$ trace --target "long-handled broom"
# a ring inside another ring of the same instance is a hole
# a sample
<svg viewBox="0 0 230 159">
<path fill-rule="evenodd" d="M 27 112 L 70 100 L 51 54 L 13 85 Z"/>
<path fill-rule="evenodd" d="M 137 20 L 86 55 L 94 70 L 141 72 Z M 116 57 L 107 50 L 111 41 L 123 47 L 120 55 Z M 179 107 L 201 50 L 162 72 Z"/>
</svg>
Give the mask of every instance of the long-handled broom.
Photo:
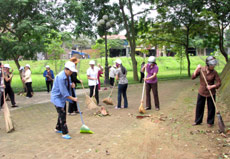
<svg viewBox="0 0 230 159">
<path fill-rule="evenodd" d="M 6 132 L 9 133 L 13 131 L 14 131 L 14 126 L 11 118 L 9 109 L 7 103 L 6 104 L 5 94 L 6 93 L 2 92 L 0 94 L 3 93 L 3 95 L 0 95 L 0 97 L 3 96 L 3 103 L 4 101 L 3 106 L 4 109 L 3 113 L 4 111 L 4 116 L 6 127 Z M 2 87 L 3 83 L 4 84 L 3 69 L 3 67 L 1 67 L 1 71 L 2 75 L 0 83 Z"/>
<path fill-rule="evenodd" d="M 89 129 L 88 126 L 86 126 L 83 120 L 82 113 L 79 106 L 79 102 L 77 102 L 77 107 L 79 111 L 81 119 L 82 125 L 80 129 L 80 133 L 86 133 L 93 134 L 94 132 Z M 76 92 L 75 90 L 75 94 L 77 98 Z"/>
<path fill-rule="evenodd" d="M 112 89 L 108 97 L 103 99 L 103 101 L 102 99 L 103 103 L 107 104 L 108 105 L 114 105 L 114 104 L 111 97 L 112 97 L 112 95 L 116 82 L 115 80 L 114 83 L 114 84 Z"/>
<path fill-rule="evenodd" d="M 222 117 L 219 111 L 218 110 L 216 103 L 212 94 L 210 90 L 209 91 L 209 92 L 211 96 L 213 102 L 216 109 L 218 121 L 218 124 L 220 132 L 224 133 L 225 131 L 225 125 L 223 121 Z M 200 70 L 203 77 L 207 86 L 208 86 L 208 81 L 207 83 L 206 77 L 205 77 L 203 72 L 202 69 Z"/>
<path fill-rule="evenodd" d="M 144 100 L 142 99 L 144 99 L 144 95 L 145 85 L 146 82 L 144 80 L 142 94 L 141 103 L 139 107 L 139 113 L 144 114 L 146 112 L 143 105 L 144 104 Z M 146 70 L 145 73 L 146 75 Z"/>
<path fill-rule="evenodd" d="M 98 108 L 98 107 L 92 99 L 92 98 L 89 97 L 86 93 L 85 89 L 83 85 L 83 83 L 81 83 L 83 89 L 85 94 L 85 99 L 86 97 L 85 102 L 88 108 L 88 109 L 92 110 L 90 109 Z"/>
</svg>

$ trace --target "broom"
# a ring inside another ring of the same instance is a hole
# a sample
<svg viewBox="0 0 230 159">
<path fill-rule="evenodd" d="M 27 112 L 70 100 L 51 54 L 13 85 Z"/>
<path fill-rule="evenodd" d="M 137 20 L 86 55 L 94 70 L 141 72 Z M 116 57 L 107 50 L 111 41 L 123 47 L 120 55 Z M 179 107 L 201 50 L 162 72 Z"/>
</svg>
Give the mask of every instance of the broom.
<svg viewBox="0 0 230 159">
<path fill-rule="evenodd" d="M 4 111 L 4 116 L 6 127 L 6 132 L 9 133 L 13 131 L 14 131 L 14 126 L 11 118 L 9 109 L 5 99 L 5 94 L 4 92 L 0 92 L 3 93 L 3 103 L 4 101 L 3 106 L 4 110 L 3 113 Z M 3 75 L 3 67 L 2 67 L 1 66 L 2 75 L 1 84 L 2 86 L 4 82 L 2 81 L 4 80 Z M 3 66 L 3 63 L 2 65 Z"/>
<path fill-rule="evenodd" d="M 144 97 L 145 83 L 145 82 L 144 80 L 142 94 L 141 103 L 139 107 L 139 113 L 144 114 L 146 112 L 143 105 L 144 103 L 144 99 L 143 101 Z M 146 70 L 145 73 L 146 75 Z"/>
<path fill-rule="evenodd" d="M 85 102 L 88 108 L 89 110 L 90 108 L 90 110 L 98 107 L 92 99 L 86 94 L 85 89 L 82 83 L 81 84 L 85 94 L 85 98 L 86 98 Z"/>
<path fill-rule="evenodd" d="M 103 99 L 102 102 L 106 104 L 107 105 L 114 105 L 114 104 L 111 97 L 112 97 L 112 93 L 116 83 L 114 80 L 114 84 L 112 89 L 108 97 Z"/>
<path fill-rule="evenodd" d="M 221 115 L 217 108 L 217 106 L 213 96 L 210 90 L 209 91 L 209 92 L 211 96 L 213 102 L 217 112 L 218 124 L 220 132 L 223 133 L 225 132 L 225 124 L 224 123 Z M 204 75 L 203 71 L 201 69 L 201 73 L 207 86 L 208 86 L 208 83 L 205 76 Z"/>
<path fill-rule="evenodd" d="M 77 101 L 77 107 L 79 111 L 81 119 L 82 125 L 80 129 L 80 133 L 84 133 L 93 134 L 94 132 L 89 129 L 88 126 L 86 126 L 83 120 L 82 113 L 80 110 L 79 104 Z M 75 90 L 75 94 L 77 98 L 76 92 Z"/>
</svg>

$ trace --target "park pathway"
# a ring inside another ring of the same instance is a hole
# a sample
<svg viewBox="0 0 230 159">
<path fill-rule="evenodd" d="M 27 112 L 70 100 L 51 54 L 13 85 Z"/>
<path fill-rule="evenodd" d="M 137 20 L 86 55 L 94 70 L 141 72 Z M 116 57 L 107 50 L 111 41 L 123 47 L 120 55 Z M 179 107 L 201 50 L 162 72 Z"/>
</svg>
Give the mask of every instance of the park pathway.
<svg viewBox="0 0 230 159">
<path fill-rule="evenodd" d="M 86 124 L 95 134 L 79 134 L 81 123 L 79 115 L 67 117 L 67 122 L 69 129 L 69 133 L 72 137 L 71 141 L 62 139 L 60 134 L 53 133 L 57 118 L 57 114 L 55 108 L 49 101 L 49 94 L 43 92 L 35 94 L 34 99 L 26 99 L 23 97 L 16 98 L 21 108 L 12 109 L 11 113 L 16 129 L 13 133 L 5 134 L 4 121 L 2 111 L 0 114 L 0 159 L 62 159 L 66 158 L 69 159 L 73 158 L 80 159 L 173 159 L 213 158 L 217 158 L 219 150 L 215 149 L 214 144 L 207 136 L 191 135 L 191 132 L 195 132 L 197 128 L 191 127 L 193 120 L 197 91 L 197 81 L 187 80 L 179 80 L 175 81 L 165 81 L 159 82 L 159 94 L 161 106 L 161 111 L 150 110 L 147 114 L 152 116 L 144 119 L 136 119 L 137 112 L 140 102 L 142 88 L 142 84 L 129 85 L 128 92 L 129 108 L 117 110 L 112 106 L 105 106 L 112 116 L 101 117 L 94 114 L 97 110 L 87 110 L 84 103 L 85 98 L 81 90 L 78 90 L 79 103 L 83 112 L 83 116 Z M 100 100 L 109 95 L 109 91 L 100 91 Z M 114 90 L 113 100 L 116 101 L 117 89 Z M 199 128 L 204 132 L 207 128 L 205 124 Z M 216 127 L 210 130 L 215 130 Z"/>
</svg>

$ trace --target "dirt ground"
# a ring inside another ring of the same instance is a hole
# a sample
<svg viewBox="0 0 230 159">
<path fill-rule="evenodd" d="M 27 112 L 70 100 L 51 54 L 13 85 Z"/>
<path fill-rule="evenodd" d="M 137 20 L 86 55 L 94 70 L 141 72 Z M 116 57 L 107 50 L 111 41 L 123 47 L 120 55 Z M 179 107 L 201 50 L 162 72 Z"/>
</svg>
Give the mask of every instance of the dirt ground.
<svg viewBox="0 0 230 159">
<path fill-rule="evenodd" d="M 53 133 L 57 118 L 57 114 L 55 108 L 49 101 L 49 96 L 46 92 L 36 93 L 34 98 L 28 99 L 17 96 L 17 101 L 21 108 L 11 109 L 11 114 L 17 130 L 6 135 L 5 131 L 3 113 L 0 113 L 0 158 L 5 159 L 44 159 L 48 158 L 57 159 L 67 158 L 86 159 L 173 159 L 213 159 L 230 158 L 230 134 L 225 137 L 220 135 L 218 131 L 217 119 L 214 127 L 208 128 L 206 122 L 206 111 L 204 117 L 203 124 L 199 126 L 192 126 L 194 119 L 194 115 L 198 85 L 199 81 L 185 80 L 164 81 L 159 82 L 160 111 L 150 110 L 146 112 L 150 117 L 141 119 L 137 119 L 138 111 L 142 90 L 142 85 L 129 85 L 128 90 L 128 94 L 129 108 L 117 110 L 112 106 L 106 106 L 111 116 L 102 117 L 95 115 L 96 110 L 88 110 L 85 106 L 84 102 L 85 98 L 82 90 L 77 90 L 79 99 L 80 106 L 83 111 L 83 117 L 86 124 L 95 134 L 80 134 L 79 131 L 82 124 L 79 115 L 67 117 L 67 124 L 69 128 L 69 133 L 73 139 L 67 140 L 62 139 L 60 134 Z M 225 109 L 224 103 L 218 102 L 226 127 L 230 127 L 229 113 Z M 101 100 L 109 94 L 109 91 L 100 91 L 100 98 Z M 115 89 L 113 95 L 113 100 L 116 101 L 117 93 L 117 89 Z"/>
</svg>

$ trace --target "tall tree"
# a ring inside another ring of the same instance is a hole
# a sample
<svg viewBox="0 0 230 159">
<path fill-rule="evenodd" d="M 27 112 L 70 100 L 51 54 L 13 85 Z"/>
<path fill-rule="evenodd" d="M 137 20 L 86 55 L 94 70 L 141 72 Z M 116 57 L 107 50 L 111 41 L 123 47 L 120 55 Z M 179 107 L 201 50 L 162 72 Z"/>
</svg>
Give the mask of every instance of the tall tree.
<svg viewBox="0 0 230 159">
<path fill-rule="evenodd" d="M 53 17 L 48 15 L 55 15 L 57 11 L 54 10 L 54 2 L 48 2 L 45 0 L 0 0 L 0 32 L 1 30 L 0 39 L 0 55 L 5 59 L 13 59 L 15 62 L 18 69 L 20 68 L 19 59 L 20 57 L 32 59 L 36 57 L 36 53 L 44 51 L 44 46 L 43 35 L 47 34 L 50 28 L 57 28 L 57 24 L 58 20 L 53 20 Z"/>
<path fill-rule="evenodd" d="M 188 76 L 191 76 L 190 69 L 190 63 L 189 54 L 188 50 L 190 42 L 190 39 L 193 34 L 200 29 L 197 25 L 198 24 L 199 24 L 201 20 L 199 14 L 204 6 L 204 2 L 200 0 L 173 0 L 175 1 L 167 0 L 161 0 L 157 2 L 158 8 L 158 12 L 161 16 L 157 18 L 160 18 L 162 22 L 170 22 L 170 26 L 171 24 L 173 28 L 171 32 L 175 30 L 180 30 L 183 35 L 184 35 L 184 39 L 183 44 L 185 48 L 185 52 L 187 60 L 188 66 L 187 65 L 188 72 Z"/>
<path fill-rule="evenodd" d="M 207 8 L 206 9 L 210 12 L 207 12 L 208 16 L 211 16 L 215 26 L 216 26 L 218 32 L 219 38 L 219 48 L 222 54 L 225 58 L 226 62 L 228 62 L 228 55 L 225 50 L 224 43 L 224 36 L 226 28 L 230 25 L 230 1 L 228 0 L 206 0 L 206 2 Z"/>
</svg>

